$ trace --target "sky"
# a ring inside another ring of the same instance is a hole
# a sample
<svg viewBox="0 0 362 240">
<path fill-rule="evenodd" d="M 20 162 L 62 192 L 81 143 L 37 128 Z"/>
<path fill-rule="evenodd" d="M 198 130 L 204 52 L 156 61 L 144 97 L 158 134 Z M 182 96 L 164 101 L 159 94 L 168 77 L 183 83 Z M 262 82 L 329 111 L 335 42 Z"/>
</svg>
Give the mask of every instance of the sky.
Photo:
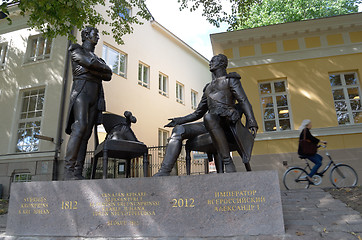
<svg viewBox="0 0 362 240">
<path fill-rule="evenodd" d="M 180 4 L 175 0 L 146 0 L 146 4 L 148 8 L 155 20 L 202 55 L 210 60 L 213 55 L 210 38 L 210 34 L 215 33 L 224 32 L 228 29 L 225 24 L 218 28 L 209 23 L 206 18 L 201 16 L 201 11 L 191 12 L 187 9 L 181 11 L 179 10 Z"/>
</svg>

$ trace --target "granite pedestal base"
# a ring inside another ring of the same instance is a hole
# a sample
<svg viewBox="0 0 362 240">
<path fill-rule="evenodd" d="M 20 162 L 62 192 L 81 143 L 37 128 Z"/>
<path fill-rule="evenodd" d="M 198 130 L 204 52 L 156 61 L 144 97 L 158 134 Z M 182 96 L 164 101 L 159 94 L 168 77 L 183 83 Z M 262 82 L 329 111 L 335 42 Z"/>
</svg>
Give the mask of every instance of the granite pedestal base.
<svg viewBox="0 0 362 240">
<path fill-rule="evenodd" d="M 193 176 L 94 180 L 72 181 L 12 183 L 6 234 L 14 236 L 43 236 L 86 237 L 191 237 L 258 235 L 277 235 L 284 234 L 284 226 L 278 177 L 276 171 L 261 171 L 257 172 L 246 172 L 223 174 L 213 174 Z"/>
</svg>

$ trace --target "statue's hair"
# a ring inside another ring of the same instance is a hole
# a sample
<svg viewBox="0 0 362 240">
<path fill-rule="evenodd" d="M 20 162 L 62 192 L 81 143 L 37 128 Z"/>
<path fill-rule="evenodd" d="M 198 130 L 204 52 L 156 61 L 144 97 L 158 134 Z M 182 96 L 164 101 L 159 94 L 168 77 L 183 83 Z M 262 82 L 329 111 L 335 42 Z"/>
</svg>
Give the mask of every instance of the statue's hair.
<svg viewBox="0 0 362 240">
<path fill-rule="evenodd" d="M 215 56 L 220 57 L 221 61 L 221 66 L 222 66 L 226 69 L 228 65 L 228 59 L 225 55 L 221 54 L 219 54 Z"/>
<path fill-rule="evenodd" d="M 93 29 L 94 30 L 98 32 L 98 29 L 94 27 L 90 26 L 85 27 L 81 32 L 81 36 L 82 40 L 83 43 L 87 38 L 87 35 L 88 37 L 90 33 Z"/>
</svg>

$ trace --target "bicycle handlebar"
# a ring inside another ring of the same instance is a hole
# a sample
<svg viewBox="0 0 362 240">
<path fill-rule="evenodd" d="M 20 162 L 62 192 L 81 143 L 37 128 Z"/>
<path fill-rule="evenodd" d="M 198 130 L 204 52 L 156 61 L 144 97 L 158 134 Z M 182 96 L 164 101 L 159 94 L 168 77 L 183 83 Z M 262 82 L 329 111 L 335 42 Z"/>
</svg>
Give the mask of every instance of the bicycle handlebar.
<svg viewBox="0 0 362 240">
<path fill-rule="evenodd" d="M 317 146 L 319 149 L 320 147 L 325 148 L 327 147 L 327 144 L 325 144 L 321 145 L 323 144 Z"/>
</svg>

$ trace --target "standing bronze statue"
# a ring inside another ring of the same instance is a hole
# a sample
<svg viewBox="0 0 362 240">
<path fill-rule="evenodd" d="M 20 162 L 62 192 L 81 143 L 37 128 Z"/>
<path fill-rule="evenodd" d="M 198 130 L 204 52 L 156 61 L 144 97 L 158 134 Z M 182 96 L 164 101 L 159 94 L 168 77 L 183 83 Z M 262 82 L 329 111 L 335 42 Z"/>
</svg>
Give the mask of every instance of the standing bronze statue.
<svg viewBox="0 0 362 240">
<path fill-rule="evenodd" d="M 66 131 L 70 136 L 66 151 L 65 164 L 64 180 L 77 180 L 84 179 L 82 175 L 88 141 L 92 133 L 92 130 L 95 124 L 101 124 L 102 118 L 102 113 L 105 109 L 105 105 L 104 94 L 102 85 L 102 81 L 110 81 L 112 76 L 112 71 L 105 61 L 94 54 L 95 47 L 99 39 L 98 30 L 93 27 L 86 27 L 81 33 L 82 41 L 82 45 L 76 44 L 72 44 L 69 49 L 71 57 L 73 76 L 73 84 L 70 97 L 70 101 Z"/>
<path fill-rule="evenodd" d="M 241 119 L 243 113 L 246 117 L 246 124 L 255 138 L 258 128 L 253 112 L 252 107 L 241 85 L 240 79 L 240 75 L 236 73 L 227 74 L 226 70 L 228 63 L 227 57 L 221 53 L 212 58 L 209 65 L 212 76 L 212 81 L 205 86 L 202 98 L 196 110 L 192 113 L 183 117 L 172 118 L 170 122 L 164 127 L 174 127 L 172 134 L 166 149 L 166 153 L 160 169 L 154 176 L 169 176 L 174 165 L 181 150 L 183 140 L 192 138 L 198 135 L 209 132 L 219 156 L 225 166 L 226 173 L 233 172 L 237 172 L 231 156 L 225 132 L 230 128 L 230 125 L 234 124 Z M 202 118 L 204 116 L 204 122 L 190 123 Z"/>
</svg>

